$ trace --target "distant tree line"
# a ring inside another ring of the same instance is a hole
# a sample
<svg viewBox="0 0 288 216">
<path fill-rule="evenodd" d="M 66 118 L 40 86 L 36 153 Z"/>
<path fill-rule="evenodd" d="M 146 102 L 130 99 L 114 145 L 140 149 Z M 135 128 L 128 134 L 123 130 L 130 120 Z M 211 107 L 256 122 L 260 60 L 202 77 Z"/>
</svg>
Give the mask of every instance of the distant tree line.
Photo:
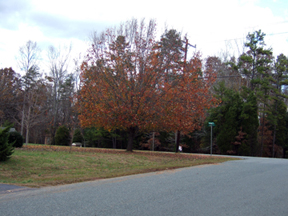
<svg viewBox="0 0 288 216">
<path fill-rule="evenodd" d="M 264 41 L 265 35 L 261 30 L 248 34 L 243 48 L 244 52 L 237 58 L 233 56 L 210 56 L 203 60 L 195 51 L 191 58 L 187 59 L 189 44 L 187 39 L 174 29 L 166 29 L 158 41 L 156 37 L 156 23 L 152 19 L 148 24 L 133 19 L 115 28 L 111 28 L 100 34 L 95 33 L 91 39 L 91 46 L 84 61 L 79 58 L 71 59 L 71 47 L 50 47 L 46 53 L 49 68 L 44 71 L 40 67 L 41 52 L 36 42 L 29 41 L 19 49 L 17 59 L 22 72 L 22 76 L 11 68 L 0 68 L 0 126 L 9 121 L 24 136 L 26 143 L 44 143 L 46 137 L 50 144 L 71 145 L 72 142 L 80 142 L 86 147 L 137 149 L 177 151 L 180 144 L 185 152 L 207 152 L 210 144 L 210 128 L 207 123 L 214 121 L 216 125 L 213 129 L 213 149 L 215 153 L 258 156 L 285 157 L 288 149 L 287 138 L 288 117 L 287 112 L 287 85 L 288 59 L 283 53 L 274 58 L 272 48 L 267 48 Z"/>
<path fill-rule="evenodd" d="M 246 50 L 238 59 L 232 58 L 223 62 L 219 57 L 209 57 L 207 61 L 217 72 L 218 78 L 214 85 L 213 93 L 222 101 L 219 106 L 209 110 L 208 121 L 214 121 L 216 125 L 214 132 L 214 143 L 218 146 L 218 151 L 224 154 L 232 154 L 258 156 L 285 157 L 288 149 L 287 138 L 287 91 L 288 59 L 284 54 L 280 54 L 276 59 L 273 55 L 272 48 L 267 48 L 264 40 L 265 34 L 260 30 L 248 34 L 245 45 Z"/>
</svg>

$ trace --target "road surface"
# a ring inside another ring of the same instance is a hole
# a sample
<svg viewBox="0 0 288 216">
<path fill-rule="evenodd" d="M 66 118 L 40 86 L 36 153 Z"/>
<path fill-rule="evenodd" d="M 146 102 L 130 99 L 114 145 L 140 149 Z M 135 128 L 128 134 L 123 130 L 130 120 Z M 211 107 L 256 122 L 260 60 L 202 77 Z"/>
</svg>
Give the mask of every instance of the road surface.
<svg viewBox="0 0 288 216">
<path fill-rule="evenodd" d="M 282 159 L 258 158 L 247 158 L 242 160 L 231 161 L 216 165 L 208 165 L 136 175 L 131 176 L 52 187 L 48 187 L 31 190 L 19 190 L 0 193 L 0 216 L 48 215 L 59 216 L 75 215 L 96 216 L 152 216 L 176 216 L 187 216 L 244 215 L 267 215 L 288 216 L 288 160 Z"/>
</svg>

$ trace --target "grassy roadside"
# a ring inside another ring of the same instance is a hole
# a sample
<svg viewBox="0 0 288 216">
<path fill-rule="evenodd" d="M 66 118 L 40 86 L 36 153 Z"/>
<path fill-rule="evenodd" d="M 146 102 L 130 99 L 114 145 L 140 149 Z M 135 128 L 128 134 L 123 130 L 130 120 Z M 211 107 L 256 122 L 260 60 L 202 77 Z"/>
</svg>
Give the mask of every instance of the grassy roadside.
<svg viewBox="0 0 288 216">
<path fill-rule="evenodd" d="M 162 153 L 158 152 L 136 151 L 131 153 L 121 150 L 106 149 L 86 148 L 75 148 L 57 146 L 33 145 L 29 145 L 21 149 L 16 149 L 10 160 L 0 163 L 0 183 L 4 183 L 32 187 L 38 187 L 72 183 L 92 180 L 104 178 L 108 178 L 154 171 L 199 165 L 204 164 L 212 164 L 219 163 L 233 159 L 229 158 L 219 157 L 202 156 L 189 154 Z"/>
</svg>

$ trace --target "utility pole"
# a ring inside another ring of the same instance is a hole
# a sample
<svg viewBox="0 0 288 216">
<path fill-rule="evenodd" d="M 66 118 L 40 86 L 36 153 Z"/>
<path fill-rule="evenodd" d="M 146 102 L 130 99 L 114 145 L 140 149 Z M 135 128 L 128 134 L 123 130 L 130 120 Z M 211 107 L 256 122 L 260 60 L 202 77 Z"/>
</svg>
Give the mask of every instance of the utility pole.
<svg viewBox="0 0 288 216">
<path fill-rule="evenodd" d="M 152 149 L 150 150 L 154 151 L 155 147 L 155 132 L 153 132 L 153 138 Z"/>
<path fill-rule="evenodd" d="M 186 36 L 184 37 L 185 41 L 182 40 L 183 43 L 185 43 L 184 56 L 184 70 L 186 66 L 187 53 L 188 51 L 188 46 L 190 46 L 196 49 L 196 44 L 194 45 L 190 45 L 192 44 L 188 43 L 188 40 Z"/>
<path fill-rule="evenodd" d="M 188 46 L 190 46 L 194 48 L 196 48 L 196 44 L 194 45 L 189 44 L 187 37 L 185 35 L 185 42 L 183 39 L 182 42 L 185 43 L 184 54 L 184 64 L 183 71 L 187 70 L 186 69 L 187 54 L 188 50 Z M 180 130 L 177 130 L 175 134 L 176 136 L 175 135 L 176 149 L 176 153 L 178 152 L 180 143 Z"/>
</svg>

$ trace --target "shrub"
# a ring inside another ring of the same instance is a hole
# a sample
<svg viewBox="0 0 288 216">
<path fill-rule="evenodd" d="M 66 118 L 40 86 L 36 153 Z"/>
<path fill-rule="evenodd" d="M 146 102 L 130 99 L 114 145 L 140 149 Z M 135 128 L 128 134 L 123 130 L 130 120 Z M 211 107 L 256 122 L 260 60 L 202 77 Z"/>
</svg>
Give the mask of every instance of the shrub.
<svg viewBox="0 0 288 216">
<path fill-rule="evenodd" d="M 77 142 L 82 143 L 83 139 L 83 137 L 81 133 L 80 129 L 75 129 L 72 142 L 74 143 Z"/>
<path fill-rule="evenodd" d="M 14 132 L 9 132 L 9 136 L 8 141 L 9 143 L 13 143 L 14 141 L 13 147 L 20 148 L 23 146 L 24 141 L 23 137 L 19 132 L 13 131 Z"/>
<path fill-rule="evenodd" d="M 69 146 L 71 138 L 70 137 L 69 129 L 64 125 L 63 126 L 59 126 L 56 132 L 55 137 L 55 144 L 58 145 L 62 145 Z"/>
<path fill-rule="evenodd" d="M 0 128 L 0 161 L 5 161 L 9 159 L 10 157 L 14 152 L 13 143 L 9 143 L 9 133 L 10 127 L 7 127 L 3 129 Z"/>
</svg>

